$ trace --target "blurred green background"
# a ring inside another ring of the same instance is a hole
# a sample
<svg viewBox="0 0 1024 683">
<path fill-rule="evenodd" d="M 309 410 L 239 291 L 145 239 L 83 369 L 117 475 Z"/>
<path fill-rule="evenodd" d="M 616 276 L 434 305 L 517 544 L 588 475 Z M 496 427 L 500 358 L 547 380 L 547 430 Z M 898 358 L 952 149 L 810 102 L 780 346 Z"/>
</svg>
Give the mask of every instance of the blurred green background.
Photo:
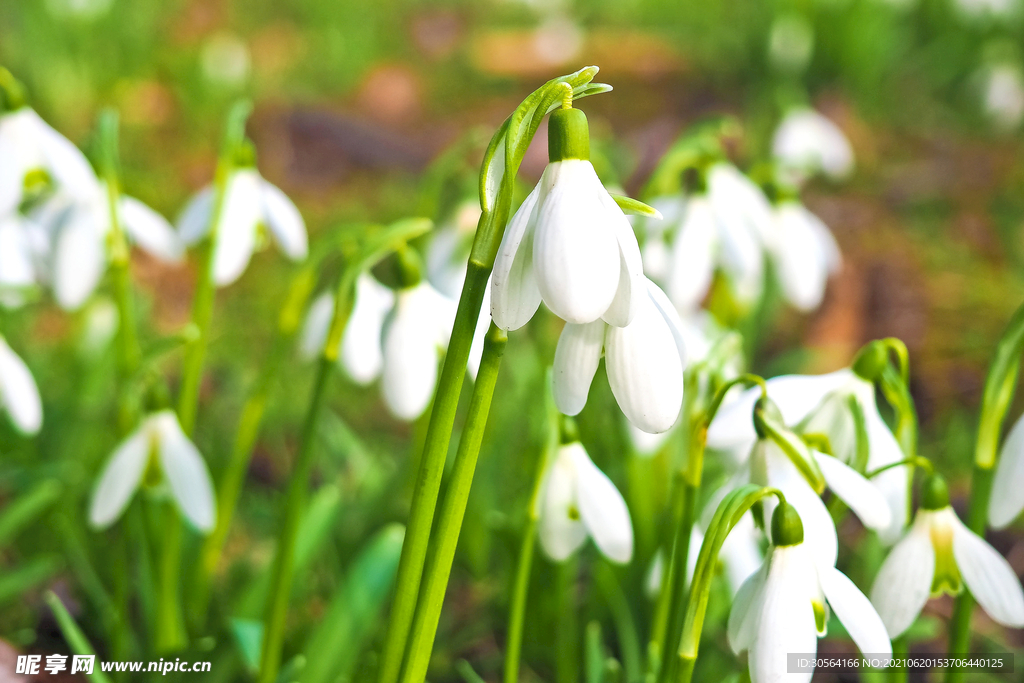
<svg viewBox="0 0 1024 683">
<path fill-rule="evenodd" d="M 997 66 L 1021 76 L 1024 9 L 1019 2 L 991 3 L 972 13 L 952 0 L 824 0 L 797 2 L 638 0 L 559 1 L 265 0 L 0 0 L 0 61 L 27 85 L 32 105 L 55 127 L 87 150 L 99 109 L 111 105 L 121 112 L 124 189 L 171 218 L 213 174 L 224 115 L 233 99 L 247 95 L 256 105 L 248 130 L 258 149 L 260 172 L 294 198 L 306 219 L 312 241 L 342 223 L 395 220 L 435 206 L 424 199 L 422 175 L 434 157 L 475 129 L 486 137 L 527 93 L 548 78 L 594 63 L 615 92 L 583 101 L 604 158 L 601 174 L 636 195 L 664 150 L 689 126 L 715 114 L 734 113 L 745 125 L 733 155 L 743 169 L 766 158 L 772 132 L 786 106 L 804 100 L 836 122 L 853 142 L 858 170 L 843 184 L 813 181 L 803 199 L 833 230 L 844 254 L 844 267 L 818 313 L 782 315 L 761 349 L 754 370 L 770 375 L 788 371 L 823 371 L 845 365 L 862 342 L 887 335 L 903 338 L 911 352 L 914 396 L 922 419 L 922 453 L 943 462 L 962 497 L 984 373 L 997 337 L 1024 294 L 1024 167 L 1016 123 L 986 111 L 986 79 Z M 518 542 L 514 531 L 542 438 L 539 408 L 516 419 L 492 420 L 439 641 L 441 663 L 466 656 L 490 672 L 500 657 L 507 575 Z M 338 487 L 346 521 L 331 532 L 332 553 L 323 553 L 297 611 L 314 623 L 348 559 L 382 523 L 403 518 L 421 424 L 404 426 L 386 417 L 376 388 L 362 389 L 339 379 L 325 427 L 318 480 Z M 112 376 L 79 357 L 71 339 L 80 320 L 49 309 L 9 313 L 11 334 L 41 384 L 48 427 L 34 443 L 0 434 L 11 453 L 2 484 L 10 493 L 42 475 L 87 485 L 116 440 L 114 432 L 90 429 L 88 420 L 109 418 Z M 241 404 L 269 339 L 287 282 L 288 265 L 269 249 L 237 284 L 220 293 L 197 439 L 217 479 Z M 312 375 L 296 361 L 287 366 L 269 411 L 228 553 L 259 567 L 269 560 L 275 514 Z M 188 320 L 195 266 L 168 267 L 135 253 L 134 270 L 153 318 L 149 335 L 171 332 Z M 502 414 L 531 403 L 543 381 L 532 352 L 550 356 L 552 339 L 545 331 L 515 338 L 498 387 Z M 38 628 L 38 601 L 8 598 L 0 608 L 0 633 L 21 647 Z M 555 605 L 535 607 L 546 626 L 527 636 L 527 658 L 543 657 Z M 992 537 L 1019 573 L 1024 572 L 1024 540 L 1013 530 Z M 617 482 L 626 477 L 612 441 L 591 452 Z M 543 129 L 520 174 L 532 183 L 545 164 Z M 32 541 L 63 556 L 68 554 L 56 537 Z M 64 511 L 77 516 L 85 503 L 70 497 Z M 601 409 L 598 395 L 580 422 Z"/>
</svg>

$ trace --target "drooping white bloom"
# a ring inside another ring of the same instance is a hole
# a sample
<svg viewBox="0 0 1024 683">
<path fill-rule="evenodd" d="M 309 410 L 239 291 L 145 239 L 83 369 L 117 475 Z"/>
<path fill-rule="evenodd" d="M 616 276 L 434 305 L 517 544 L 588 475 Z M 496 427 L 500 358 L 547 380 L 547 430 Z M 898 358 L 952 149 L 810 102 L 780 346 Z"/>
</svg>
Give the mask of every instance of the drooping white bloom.
<svg viewBox="0 0 1024 683">
<path fill-rule="evenodd" d="M 996 529 L 1006 528 L 1024 509 L 1024 415 L 1014 425 L 1007 436 L 1002 447 L 996 467 L 988 509 L 989 524 Z"/>
<path fill-rule="evenodd" d="M 759 439 L 752 450 L 746 467 L 739 475 L 748 477 L 750 482 L 779 489 L 799 514 L 803 524 L 806 544 L 817 560 L 824 565 L 835 565 L 838 551 L 838 539 L 834 522 L 826 506 L 810 483 L 780 447 L 771 439 Z M 891 512 L 884 495 L 872 482 L 836 458 L 808 448 L 805 455 L 815 463 L 823 475 L 825 485 L 857 515 L 866 527 L 882 532 L 891 526 Z M 763 500 L 765 519 L 770 519 L 776 505 L 775 498 Z"/>
<path fill-rule="evenodd" d="M 39 251 L 37 243 L 43 229 L 30 219 L 18 214 L 11 214 L 5 217 L 0 217 L 0 306 L 11 308 L 19 307 L 24 301 L 26 292 L 44 280 L 44 276 L 39 267 Z"/>
<path fill-rule="evenodd" d="M 16 211 L 24 198 L 27 175 L 33 185 L 36 180 L 48 180 L 53 187 L 76 199 L 87 200 L 94 194 L 97 179 L 89 163 L 79 149 L 42 120 L 36 112 L 28 107 L 22 107 L 0 115 L 0 185 L 0 215 L 6 215 Z M 30 174 L 43 174 L 42 178 L 32 179 Z"/>
<path fill-rule="evenodd" d="M 880 569 L 871 591 L 871 599 L 882 618 L 891 637 L 896 638 L 910 627 L 930 597 L 946 592 L 955 595 L 965 586 L 989 616 L 998 623 L 1015 628 L 1024 627 L 1024 594 L 1017 576 L 1007 561 L 982 538 L 970 530 L 961 522 L 949 504 L 937 509 L 920 508 L 909 531 L 894 547 Z"/>
<path fill-rule="evenodd" d="M 841 254 L 834 238 L 826 225 L 798 201 L 786 200 L 773 207 L 774 224 L 766 245 L 775 265 L 775 272 L 786 300 L 800 311 L 806 312 L 816 309 L 822 301 L 829 276 L 835 274 L 841 266 Z"/>
<path fill-rule="evenodd" d="M 561 446 L 546 475 L 540 500 L 539 535 L 542 548 L 555 561 L 564 561 L 582 545 L 589 535 L 600 550 L 611 562 L 629 563 L 633 550 L 633 533 L 629 513 L 624 500 L 612 481 L 593 464 L 581 443 L 574 442 Z"/>
<path fill-rule="evenodd" d="M 441 292 L 450 298 L 457 300 L 460 295 L 465 278 L 469 255 L 481 212 L 478 201 L 474 198 L 461 204 L 455 211 L 450 221 L 435 230 L 425 255 L 425 262 L 428 280 Z"/>
<path fill-rule="evenodd" d="M 832 179 L 839 180 L 849 176 L 854 167 L 854 157 L 852 148 L 845 134 L 830 120 L 810 107 L 794 108 L 786 115 L 776 130 L 773 140 L 773 153 L 783 172 L 790 180 L 799 183 L 820 171 Z"/>
<path fill-rule="evenodd" d="M 1024 118 L 1024 75 L 1018 66 L 1011 64 L 998 64 L 986 69 L 983 78 L 982 104 L 984 113 L 991 121 L 995 128 L 1004 131 L 1016 129 Z"/>
<path fill-rule="evenodd" d="M 518 329 L 530 321 L 543 299 L 551 311 L 568 322 L 579 325 L 601 320 L 620 327 L 632 321 L 640 305 L 644 284 L 641 258 L 637 240 L 625 215 L 605 189 L 590 162 L 582 159 L 566 159 L 549 163 L 537 185 L 508 224 L 496 257 L 491 282 L 491 314 L 497 327 L 508 330 Z"/>
<path fill-rule="evenodd" d="M 867 472 L 904 460 L 900 446 L 878 411 L 873 384 L 848 368 L 824 375 L 786 375 L 767 380 L 768 396 L 778 407 L 787 426 L 795 427 L 798 432 L 824 434 L 828 436 L 834 455 L 844 464 L 855 465 L 857 452 L 857 427 L 849 403 L 851 399 L 857 402 L 864 417 L 868 451 Z M 760 396 L 760 390 L 756 388 L 744 392 L 721 407 L 708 429 L 707 442 L 709 448 L 732 452 L 749 452 L 757 438 L 751 417 L 754 405 Z M 894 543 L 907 523 L 907 467 L 893 467 L 875 476 L 871 481 L 885 496 L 891 512 L 891 525 L 878 531 L 882 539 Z"/>
<path fill-rule="evenodd" d="M 66 310 L 78 310 L 95 289 L 108 265 L 108 242 L 113 226 L 106 182 L 96 184 L 94 193 L 84 199 L 76 200 L 62 194 L 51 199 L 37 215 L 39 221 L 45 221 L 53 245 L 49 268 L 54 295 L 59 305 Z M 117 216 L 118 222 L 128 240 L 159 260 L 171 263 L 180 262 L 184 255 L 184 246 L 169 222 L 161 215 L 138 200 L 122 194 L 118 199 Z"/>
<path fill-rule="evenodd" d="M 555 351 L 553 373 L 554 398 L 559 410 L 568 415 L 577 415 L 586 404 L 588 394 L 602 354 L 605 358 L 609 384 L 620 407 L 628 419 L 641 430 L 652 433 L 667 431 L 678 419 L 683 397 L 683 375 L 686 357 L 679 316 L 661 289 L 645 278 L 647 293 L 637 297 L 638 310 L 631 323 L 623 327 L 617 327 L 598 320 L 585 324 L 566 323 Z"/>
<path fill-rule="evenodd" d="M 308 252 L 308 241 L 305 224 L 296 206 L 280 189 L 263 179 L 254 167 L 235 169 L 228 178 L 221 208 L 213 252 L 213 279 L 218 286 L 230 285 L 242 275 L 256 249 L 263 246 L 267 231 L 287 257 L 293 260 L 303 260 Z M 216 192 L 213 186 L 208 186 L 196 194 L 185 207 L 177 222 L 180 237 L 188 246 L 196 243 L 210 232 L 216 201 Z"/>
<path fill-rule="evenodd" d="M 23 434 L 32 435 L 38 432 L 42 424 L 42 406 L 37 386 L 28 368 L 23 361 L 10 347 L 0 334 L 0 409 L 7 412 L 15 428 Z"/>
<path fill-rule="evenodd" d="M 800 13 L 791 12 L 779 15 L 772 22 L 769 34 L 768 47 L 768 57 L 773 67 L 780 71 L 797 74 L 803 71 L 808 65 L 813 54 L 815 39 L 813 25 Z"/>
<path fill-rule="evenodd" d="M 116 521 L 128 505 L 135 492 L 144 481 L 148 484 L 158 478 L 185 518 L 200 532 L 207 533 L 213 529 L 216 519 L 216 509 L 213 486 L 206 463 L 196 447 L 183 431 L 174 412 L 170 410 L 164 410 L 147 416 L 137 429 L 115 449 L 99 478 L 93 493 L 89 511 L 89 521 L 92 526 L 102 529 Z"/>
<path fill-rule="evenodd" d="M 728 621 L 728 638 L 734 653 L 747 652 L 751 683 L 810 682 L 813 672 L 789 673 L 788 653 L 817 653 L 817 637 L 825 635 L 830 607 L 862 653 L 891 655 L 891 643 L 881 619 L 871 603 L 848 577 L 833 566 L 816 563 L 807 542 L 770 547 L 762 567 L 745 581 L 735 597 Z"/>
<path fill-rule="evenodd" d="M 437 377 L 438 353 L 446 347 L 454 319 L 456 304 L 426 282 L 395 292 L 376 281 L 370 274 L 363 274 L 357 279 L 355 304 L 342 337 L 338 360 L 345 373 L 358 384 L 368 385 L 381 376 L 385 403 L 395 416 L 405 420 L 415 419 L 425 410 L 433 394 Z M 334 312 L 334 294 L 326 291 L 314 300 L 309 310 L 300 338 L 299 354 L 308 359 L 316 357 L 324 348 Z"/>
</svg>

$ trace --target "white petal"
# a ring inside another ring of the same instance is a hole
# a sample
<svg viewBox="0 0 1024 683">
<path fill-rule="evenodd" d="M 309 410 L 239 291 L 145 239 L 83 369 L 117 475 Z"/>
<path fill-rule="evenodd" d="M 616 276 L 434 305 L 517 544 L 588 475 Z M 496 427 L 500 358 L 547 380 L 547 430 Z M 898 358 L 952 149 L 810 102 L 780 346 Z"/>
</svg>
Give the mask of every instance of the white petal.
<svg viewBox="0 0 1024 683">
<path fill-rule="evenodd" d="M 298 350 L 300 358 L 308 361 L 317 357 L 323 352 L 335 308 L 334 296 L 331 292 L 327 291 L 320 294 L 312 303 L 307 312 L 299 338 Z"/>
<path fill-rule="evenodd" d="M 963 525 L 954 515 L 953 536 L 953 554 L 965 584 L 979 604 L 992 619 L 1005 626 L 1016 628 L 1024 628 L 1024 594 L 1018 577 L 1005 558 L 983 539 Z"/>
<path fill-rule="evenodd" d="M 824 476 L 827 485 L 843 502 L 847 504 L 867 527 L 874 529 L 885 529 L 891 525 L 892 515 L 886 499 L 880 490 L 862 475 L 834 457 L 815 452 L 816 460 Z"/>
<path fill-rule="evenodd" d="M 82 206 L 73 209 L 65 225 L 60 229 L 55 248 L 53 282 L 54 293 L 59 305 L 66 310 L 77 310 L 96 288 L 106 266 L 105 237 L 100 231 L 95 213 L 91 208 Z"/>
<path fill-rule="evenodd" d="M 98 182 L 92 168 L 82 152 L 72 143 L 32 112 L 37 122 L 37 140 L 40 150 L 47 161 L 47 170 L 61 189 L 80 201 L 89 199 L 95 194 Z"/>
<path fill-rule="evenodd" d="M 611 480 L 593 464 L 581 444 L 575 443 L 565 447 L 576 468 L 577 498 L 581 520 L 598 547 L 607 558 L 618 563 L 630 562 L 633 550 L 633 532 L 630 517 L 625 501 Z"/>
<path fill-rule="evenodd" d="M 1001 450 L 996 468 L 988 509 L 989 522 L 996 529 L 1005 528 L 1016 518 L 1024 507 L 1024 415 L 1014 425 L 1007 436 Z"/>
<path fill-rule="evenodd" d="M 0 336 L 0 406 L 7 410 L 15 427 L 24 434 L 36 434 L 42 425 L 42 406 L 37 386 L 28 368 L 22 360 L 9 346 L 4 339 Z"/>
<path fill-rule="evenodd" d="M 919 516 L 914 525 L 904 538 L 896 544 L 883 563 L 874 581 L 871 591 L 871 601 L 885 625 L 890 638 L 896 638 L 909 628 L 920 613 L 929 597 L 935 570 L 935 555 L 926 518 Z"/>
<path fill-rule="evenodd" d="M 608 327 L 601 319 L 582 325 L 566 323 L 559 338 L 554 355 L 552 377 L 554 400 L 559 410 L 566 415 L 577 415 L 585 406 L 592 381 L 599 364 L 604 345 L 605 331 Z"/>
<path fill-rule="evenodd" d="M 260 186 L 261 180 L 255 170 L 249 169 L 235 172 L 229 179 L 219 220 L 213 254 L 213 277 L 216 284 L 220 286 L 231 284 L 239 278 L 249 263 L 256 244 L 257 226 L 262 219 L 262 207 L 260 201 Z"/>
<path fill-rule="evenodd" d="M 734 594 L 738 591 L 747 578 L 754 574 L 763 563 L 764 559 L 759 540 L 763 537 L 756 527 L 752 513 L 747 512 L 737 523 L 730 532 L 720 550 L 720 556 L 725 564 L 726 574 L 731 588 Z"/>
<path fill-rule="evenodd" d="M 266 181 L 261 179 L 260 185 L 262 202 L 267 225 L 277 244 L 286 255 L 293 260 L 302 260 L 308 255 L 308 239 L 305 224 L 301 215 L 294 203 L 278 188 Z"/>
<path fill-rule="evenodd" d="M 161 260 L 168 262 L 180 262 L 184 256 L 184 244 L 169 222 L 161 215 L 141 202 L 131 197 L 123 196 L 120 201 L 120 216 L 125 231 L 131 240 L 147 252 Z"/>
<path fill-rule="evenodd" d="M 761 615 L 761 607 L 764 596 L 763 592 L 771 559 L 770 554 L 756 571 L 750 575 L 740 586 L 736 592 L 733 601 L 728 620 L 727 635 L 730 646 L 735 654 L 739 654 L 745 650 L 749 649 L 755 636 Z"/>
<path fill-rule="evenodd" d="M 697 196 L 687 202 L 683 221 L 672 244 L 672 256 L 667 285 L 667 294 L 679 311 L 688 311 L 697 309 L 710 288 L 715 265 L 715 253 L 717 246 L 717 229 L 712 206 L 706 196 Z"/>
<path fill-rule="evenodd" d="M 395 416 L 404 420 L 412 420 L 422 414 L 429 404 L 433 394 L 437 377 L 438 351 L 437 337 L 429 332 L 435 322 L 421 304 L 422 298 L 416 293 L 418 288 L 398 293 L 394 316 L 384 333 L 383 355 L 384 359 L 382 386 L 385 402 Z"/>
<path fill-rule="evenodd" d="M 4 218 L 0 218 L 0 287 L 12 287 L 21 288 L 30 286 L 35 283 L 35 269 L 33 265 L 32 252 L 27 224 L 28 220 L 15 214 Z"/>
<path fill-rule="evenodd" d="M 615 222 L 623 219 L 620 211 L 616 214 L 608 210 L 600 200 L 599 192 L 604 190 L 589 161 L 567 160 L 548 164 L 540 182 L 541 188 L 534 234 L 533 264 L 538 290 L 551 311 L 568 322 L 580 324 L 591 322 L 601 317 L 610 307 L 618 289 L 621 265 Z"/>
<path fill-rule="evenodd" d="M 817 649 L 817 632 L 812 604 L 808 596 L 807 576 L 810 572 L 802 546 L 774 548 L 767 580 L 764 587 L 760 621 L 750 648 L 749 665 L 752 683 L 774 683 L 778 681 L 811 681 L 812 673 L 788 674 L 788 653 L 815 653 Z"/>
<path fill-rule="evenodd" d="M 150 431 L 144 425 L 117 446 L 105 467 L 93 492 L 89 513 L 89 522 L 93 527 L 102 528 L 108 526 L 118 518 L 130 501 L 141 480 L 147 464 L 152 444 Z"/>
<path fill-rule="evenodd" d="M 605 353 L 609 384 L 620 407 L 628 419 L 642 430 L 654 433 L 667 431 L 678 419 L 683 397 L 683 361 L 679 348 L 681 340 L 648 294 L 632 324 L 625 327 L 609 327 L 606 332 Z"/>
<path fill-rule="evenodd" d="M 799 202 L 787 201 L 777 206 L 774 215 L 774 229 L 769 246 L 775 261 L 775 270 L 785 297 L 796 309 L 807 312 L 816 309 L 821 303 L 825 291 L 829 270 L 829 255 L 824 249 L 819 237 L 820 233 L 811 224 L 811 220 L 817 220 Z"/>
<path fill-rule="evenodd" d="M 908 520 L 908 481 L 909 469 L 905 467 L 893 467 L 879 474 L 872 479 L 872 483 L 882 492 L 888 502 L 892 519 L 888 528 L 879 529 L 880 538 L 887 543 L 892 543 L 899 537 Z M 864 410 L 869 449 L 868 470 L 873 470 L 903 460 L 904 455 L 895 437 L 878 413 L 874 398 L 872 386 L 870 396 L 859 396 Z"/>
<path fill-rule="evenodd" d="M 561 447 L 546 476 L 541 504 L 538 533 L 542 548 L 549 557 L 556 561 L 563 561 L 582 545 L 586 538 L 587 531 L 579 517 L 579 510 L 577 506 L 577 470 L 569 450 L 575 443 Z"/>
<path fill-rule="evenodd" d="M 177 219 L 176 225 L 180 239 L 187 245 L 193 245 L 208 234 L 210 230 L 215 199 L 215 190 L 213 186 L 207 186 L 195 194 L 189 201 Z"/>
<path fill-rule="evenodd" d="M 198 450 L 182 430 L 175 414 L 168 410 L 156 414 L 150 418 L 159 436 L 159 457 L 161 468 L 172 495 L 184 517 L 199 531 L 207 533 L 213 529 L 216 519 L 215 497 L 211 478 L 205 462 Z"/>
<path fill-rule="evenodd" d="M 384 363 L 382 344 L 382 335 L 385 319 L 394 305 L 395 295 L 390 289 L 381 284 L 369 274 L 361 274 L 357 281 L 355 305 L 342 338 L 341 361 L 346 373 L 358 384 L 366 385 L 375 380 L 381 373 Z M 333 309 L 328 317 L 327 326 L 333 314 Z M 431 362 L 436 365 L 436 353 Z"/>
<path fill-rule="evenodd" d="M 515 330 L 526 324 L 536 312 L 541 302 L 541 296 L 536 283 L 533 267 L 534 230 L 536 218 L 536 210 L 541 188 L 539 183 L 525 200 L 507 226 L 497 253 L 491 278 L 491 314 L 496 326 L 506 330 Z"/>
<path fill-rule="evenodd" d="M 783 165 L 808 175 L 820 169 L 832 178 L 841 179 L 851 172 L 854 164 L 853 151 L 845 135 L 833 122 L 812 109 L 798 108 L 788 113 L 776 131 L 773 140 L 773 154 Z"/>
<path fill-rule="evenodd" d="M 16 111 L 0 114 L 0 159 L 5 160 L 0 166 L 0 215 L 7 215 L 16 211 L 22 200 L 24 188 L 24 176 L 38 164 L 33 158 L 32 150 L 28 149 L 31 132 L 26 132 L 26 128 L 31 129 L 32 123 L 27 123 L 32 111 L 26 107 Z"/>
<path fill-rule="evenodd" d="M 882 620 L 869 600 L 847 576 L 833 567 L 819 568 L 819 579 L 821 587 L 829 604 L 837 617 L 862 653 L 875 653 L 891 655 L 892 651 L 890 639 Z"/>
<path fill-rule="evenodd" d="M 629 222 L 615 202 L 603 187 L 599 187 L 598 197 L 607 215 L 619 247 L 620 261 L 620 269 L 618 287 L 611 305 L 602 318 L 611 325 L 621 327 L 629 324 L 637 314 L 640 305 L 640 298 L 646 295 L 647 279 L 644 275 L 643 262 L 636 237 Z"/>
</svg>

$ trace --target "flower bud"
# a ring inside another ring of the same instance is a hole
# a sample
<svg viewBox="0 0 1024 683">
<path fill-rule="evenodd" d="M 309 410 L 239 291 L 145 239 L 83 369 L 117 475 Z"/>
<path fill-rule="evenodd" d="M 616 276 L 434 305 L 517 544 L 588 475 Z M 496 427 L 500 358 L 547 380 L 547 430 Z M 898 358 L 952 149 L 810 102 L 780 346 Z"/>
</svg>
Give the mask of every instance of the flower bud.
<svg viewBox="0 0 1024 683">
<path fill-rule="evenodd" d="M 883 341 L 875 340 L 865 345 L 858 353 L 852 365 L 853 371 L 860 377 L 868 381 L 876 381 L 881 375 L 888 362 L 888 351 Z"/>
<path fill-rule="evenodd" d="M 778 504 L 773 514 L 771 523 L 772 543 L 777 547 L 797 545 L 803 542 L 804 536 L 803 524 L 799 515 L 794 507 L 787 502 Z"/>
<path fill-rule="evenodd" d="M 550 115 L 548 137 L 549 161 L 553 163 L 569 159 L 589 160 L 590 147 L 589 140 L 589 129 L 586 115 L 580 110 L 572 108 L 558 109 Z"/>
</svg>

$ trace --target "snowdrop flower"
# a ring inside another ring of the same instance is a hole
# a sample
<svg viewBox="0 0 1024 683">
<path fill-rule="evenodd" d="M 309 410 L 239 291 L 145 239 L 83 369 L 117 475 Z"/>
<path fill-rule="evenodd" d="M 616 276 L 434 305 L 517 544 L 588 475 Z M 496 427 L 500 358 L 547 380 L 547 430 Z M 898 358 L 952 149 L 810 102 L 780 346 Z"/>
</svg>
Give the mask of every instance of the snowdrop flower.
<svg viewBox="0 0 1024 683">
<path fill-rule="evenodd" d="M 871 603 L 848 577 L 834 567 L 817 563 L 805 543 L 800 517 L 791 505 L 779 505 L 771 518 L 772 543 L 762 567 L 746 581 L 736 595 L 728 620 L 727 635 L 734 653 L 748 652 L 748 666 L 752 683 L 774 683 L 780 681 L 810 681 L 813 673 L 788 673 L 788 653 L 817 653 L 817 638 L 826 635 L 830 607 L 862 653 L 892 655 L 891 643 L 881 619 Z"/>
<path fill-rule="evenodd" d="M 794 108 L 786 115 L 776 130 L 773 139 L 773 154 L 786 177 L 798 184 L 815 173 L 822 172 L 831 179 L 840 180 L 850 175 L 854 167 L 854 157 L 851 145 L 843 132 L 830 120 L 810 107 Z"/>
<path fill-rule="evenodd" d="M 26 292 L 44 279 L 38 265 L 38 250 L 36 244 L 42 228 L 28 218 L 16 213 L 0 218 L 0 305 L 10 308 L 16 308 L 24 303 Z"/>
<path fill-rule="evenodd" d="M 996 529 L 1006 528 L 1024 509 L 1024 415 L 1014 425 L 1008 434 L 1000 452 L 996 467 L 988 509 L 989 524 Z"/>
<path fill-rule="evenodd" d="M 613 562 L 626 563 L 630 561 L 633 551 L 633 533 L 629 513 L 624 500 L 610 479 L 593 464 L 583 446 L 578 441 L 561 445 L 546 475 L 540 502 L 539 535 L 541 546 L 549 557 L 558 562 L 565 560 L 582 545 L 589 535 L 603 555 Z"/>
<path fill-rule="evenodd" d="M 394 292 L 364 272 L 357 280 L 355 304 L 341 340 L 338 361 L 345 373 L 358 384 L 368 385 L 381 376 L 384 400 L 392 414 L 403 420 L 413 420 L 423 413 L 432 398 L 436 382 L 439 351 L 446 348 L 454 319 L 456 304 L 425 282 Z M 335 301 L 332 292 L 325 292 L 314 301 L 309 310 L 300 340 L 300 355 L 308 359 L 316 357 L 323 349 L 334 313 Z"/>
<path fill-rule="evenodd" d="M 481 212 L 478 200 L 474 198 L 463 202 L 455 211 L 449 223 L 435 230 L 425 255 L 425 262 L 428 279 L 442 293 L 452 299 L 459 299 L 466 274 L 469 256 Z"/>
<path fill-rule="evenodd" d="M 639 429 L 651 433 L 666 432 L 678 419 L 683 397 L 683 375 L 686 357 L 679 316 L 661 289 L 645 278 L 647 293 L 637 296 L 637 313 L 629 325 L 617 327 L 598 320 L 585 324 L 565 323 L 554 355 L 553 372 L 553 386 L 555 402 L 560 411 L 568 415 L 577 415 L 585 406 L 592 381 L 603 353 L 612 392 L 625 416 Z"/>
<path fill-rule="evenodd" d="M 212 481 L 205 462 L 195 446 L 182 430 L 174 411 L 164 410 L 146 417 L 139 427 L 115 449 L 99 478 L 93 493 L 89 511 L 89 524 L 98 529 L 106 528 L 120 517 L 141 484 L 163 483 L 182 514 L 199 532 L 208 533 L 214 528 L 216 511 Z"/>
<path fill-rule="evenodd" d="M 788 375 L 767 380 L 768 396 L 780 411 L 783 425 L 796 427 L 798 432 L 808 434 L 816 433 L 828 436 L 833 453 L 840 462 L 856 466 L 857 444 L 857 427 L 849 401 L 855 401 L 864 417 L 868 446 L 867 472 L 904 460 L 900 446 L 878 411 L 873 383 L 850 368 L 823 375 Z M 760 390 L 756 388 L 745 392 L 720 408 L 708 431 L 707 444 L 709 448 L 731 452 L 749 452 L 757 437 L 751 417 L 754 405 L 760 396 Z M 885 542 L 895 542 L 907 521 L 907 467 L 892 467 L 873 477 L 872 482 L 884 495 L 890 508 L 891 524 L 878 532 Z"/>
<path fill-rule="evenodd" d="M 828 278 L 841 268 L 841 255 L 834 238 L 826 225 L 797 200 L 784 200 L 773 208 L 774 219 L 773 230 L 766 244 L 767 249 L 775 264 L 775 271 L 780 283 L 783 294 L 788 302 L 802 312 L 812 311 L 820 305 L 824 295 Z"/>
<path fill-rule="evenodd" d="M 308 240 L 304 221 L 294 203 L 279 189 L 262 178 L 253 166 L 243 166 L 233 170 L 227 179 L 213 247 L 212 265 L 214 282 L 219 286 L 229 285 L 237 280 L 245 270 L 255 250 L 265 245 L 267 228 L 272 238 L 289 259 L 303 260 L 308 254 Z M 188 245 L 195 244 L 210 232 L 217 196 L 216 188 L 208 186 L 196 194 L 185 207 L 177 222 L 180 237 Z"/>
<path fill-rule="evenodd" d="M 1003 625 L 1016 628 L 1024 627 L 1024 594 L 1017 576 L 1007 561 L 982 538 L 967 528 L 959 519 L 949 503 L 948 489 L 941 476 L 931 475 L 924 483 L 921 506 L 910 529 L 889 554 L 879 571 L 871 591 L 871 599 L 882 618 L 891 637 L 895 638 L 908 629 L 920 613 L 928 599 L 946 593 L 957 596 L 965 586 L 993 620 Z"/>
<path fill-rule="evenodd" d="M 108 239 L 113 228 L 106 182 L 100 182 L 91 196 L 79 201 L 63 195 L 49 199 L 47 209 L 38 213 L 49 223 L 48 228 L 53 240 L 51 267 L 52 288 L 58 304 L 66 310 L 77 310 L 95 290 L 108 264 Z M 184 247 L 173 228 L 165 218 L 138 200 L 122 194 L 118 201 L 118 222 L 128 240 L 159 260 L 170 263 L 180 262 L 184 256 Z"/>
<path fill-rule="evenodd" d="M 95 191 L 97 180 L 92 168 L 80 150 L 46 123 L 29 107 L 23 106 L 0 115 L 0 170 L 0 216 L 15 212 L 25 197 L 25 189 L 44 182 L 78 200 L 88 200 Z"/>
<path fill-rule="evenodd" d="M 821 482 L 812 482 L 775 440 L 765 434 L 756 441 L 745 468 L 736 476 L 740 479 L 747 478 L 753 483 L 779 489 L 801 517 L 808 547 L 823 565 L 834 565 L 837 559 L 838 541 L 835 524 L 816 487 L 822 484 L 828 488 L 855 513 L 866 527 L 879 531 L 886 530 L 891 524 L 891 512 L 883 493 L 862 475 L 836 458 L 819 452 L 806 446 L 797 435 L 789 433 L 787 441 L 800 452 L 803 467 L 820 472 Z M 778 410 L 768 402 L 759 402 L 754 420 L 759 425 L 764 416 L 771 416 L 780 428 Z M 770 518 L 776 503 L 775 498 L 764 500 L 765 519 Z"/>
<path fill-rule="evenodd" d="M 997 129 L 1007 131 L 1017 128 L 1024 117 L 1024 76 L 1019 68 L 1010 64 L 1001 64 L 987 68 L 984 78 L 982 101 L 984 112 Z"/>
<path fill-rule="evenodd" d="M 6 411 L 16 429 L 23 434 L 30 435 L 38 433 L 42 424 L 42 406 L 37 386 L 28 368 L 22 360 L 10 347 L 0 334 L 0 409 Z"/>
<path fill-rule="evenodd" d="M 637 240 L 626 217 L 600 182 L 589 159 L 589 141 L 585 114 L 576 109 L 560 109 L 551 114 L 549 128 L 549 163 L 539 181 L 507 226 L 495 260 L 491 283 L 491 314 L 497 327 L 514 331 L 529 322 L 543 300 L 551 311 L 571 324 L 582 325 L 601 319 L 619 328 L 631 323 L 641 304 L 644 285 L 641 257 Z"/>
</svg>

